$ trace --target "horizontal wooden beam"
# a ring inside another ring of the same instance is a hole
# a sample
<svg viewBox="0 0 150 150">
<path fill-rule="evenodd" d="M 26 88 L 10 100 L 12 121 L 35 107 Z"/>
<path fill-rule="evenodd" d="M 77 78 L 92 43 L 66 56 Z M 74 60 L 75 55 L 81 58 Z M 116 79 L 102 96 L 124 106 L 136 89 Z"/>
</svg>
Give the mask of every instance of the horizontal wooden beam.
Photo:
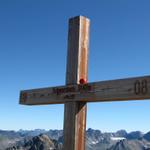
<svg viewBox="0 0 150 150">
<path fill-rule="evenodd" d="M 101 102 L 114 101 L 135 100 L 150 99 L 150 76 L 142 76 L 144 77 L 139 77 L 123 79 L 114 80 L 106 81 L 95 82 L 81 85 L 81 84 L 70 85 L 66 86 L 62 86 L 46 88 L 39 89 L 27 90 L 21 91 L 20 98 L 20 104 L 29 105 L 51 104 L 57 104 L 61 103 L 77 101 L 90 102 Z"/>
</svg>

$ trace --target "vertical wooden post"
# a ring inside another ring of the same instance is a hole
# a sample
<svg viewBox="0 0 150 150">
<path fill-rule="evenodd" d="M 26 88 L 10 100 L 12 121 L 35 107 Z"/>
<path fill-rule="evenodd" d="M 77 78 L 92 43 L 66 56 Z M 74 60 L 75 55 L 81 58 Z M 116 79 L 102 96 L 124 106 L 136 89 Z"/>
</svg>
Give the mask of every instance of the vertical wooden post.
<svg viewBox="0 0 150 150">
<path fill-rule="evenodd" d="M 68 47 L 67 66 L 66 79 L 66 84 L 75 84 L 80 82 L 80 79 L 84 79 L 86 82 L 88 79 L 88 59 L 89 39 L 89 31 L 90 21 L 88 18 L 81 16 L 77 16 L 79 17 L 71 18 L 69 21 L 68 45 Z M 64 119 L 64 150 L 85 150 L 85 142 L 86 122 L 86 111 L 87 107 L 85 102 L 67 102 L 66 104 L 65 102 Z"/>
</svg>

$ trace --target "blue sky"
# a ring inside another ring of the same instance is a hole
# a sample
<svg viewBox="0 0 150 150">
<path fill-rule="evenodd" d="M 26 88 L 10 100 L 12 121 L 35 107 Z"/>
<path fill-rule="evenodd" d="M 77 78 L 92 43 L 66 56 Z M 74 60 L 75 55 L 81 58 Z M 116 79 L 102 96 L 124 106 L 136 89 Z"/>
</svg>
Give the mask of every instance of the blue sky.
<svg viewBox="0 0 150 150">
<path fill-rule="evenodd" d="M 87 16 L 91 21 L 90 44 L 89 67 L 89 82 L 96 81 L 122 78 L 147 75 L 150 75 L 149 61 L 150 51 L 150 0 L 97 0 L 93 1 L 87 0 L 78 0 L 74 1 L 68 0 L 25 0 L 1 0 L 0 3 L 0 86 L 0 129 L 16 130 L 21 129 L 33 129 L 37 128 L 48 129 L 63 129 L 63 105 L 32 106 L 32 107 L 18 105 L 19 91 L 23 89 L 46 87 L 66 84 L 65 83 L 66 61 L 67 46 L 68 18 L 80 15 Z M 150 101 L 133 101 L 131 102 L 120 102 L 98 103 L 92 103 L 88 104 L 87 124 L 87 128 L 99 129 L 103 131 L 115 131 L 121 129 L 126 129 L 127 131 L 140 130 L 144 132 L 150 131 L 149 125 L 150 121 L 149 117 L 150 113 Z"/>
</svg>

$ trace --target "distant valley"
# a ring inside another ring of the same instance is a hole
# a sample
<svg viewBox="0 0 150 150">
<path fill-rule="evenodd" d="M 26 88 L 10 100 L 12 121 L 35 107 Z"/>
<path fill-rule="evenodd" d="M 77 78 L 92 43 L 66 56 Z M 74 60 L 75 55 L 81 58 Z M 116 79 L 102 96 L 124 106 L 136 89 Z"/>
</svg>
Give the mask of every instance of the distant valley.
<svg viewBox="0 0 150 150">
<path fill-rule="evenodd" d="M 37 130 L 32 130 L 30 131 L 26 130 L 12 131 L 8 131 L 0 130 L 0 150 L 62 150 L 63 144 L 63 131 L 61 130 L 53 130 L 45 131 L 47 130 L 35 129 Z M 116 132 L 106 132 L 104 133 L 99 130 L 95 130 L 90 128 L 86 132 L 86 150 L 150 150 L 150 132 L 149 132 L 145 134 L 139 131 L 135 131 L 128 133 L 124 130 L 120 130 Z"/>
</svg>

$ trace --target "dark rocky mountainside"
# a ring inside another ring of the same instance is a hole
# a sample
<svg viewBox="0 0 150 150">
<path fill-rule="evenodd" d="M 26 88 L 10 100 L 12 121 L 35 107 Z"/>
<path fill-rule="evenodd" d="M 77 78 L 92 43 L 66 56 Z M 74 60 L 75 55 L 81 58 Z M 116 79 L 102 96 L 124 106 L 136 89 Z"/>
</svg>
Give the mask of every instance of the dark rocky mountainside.
<svg viewBox="0 0 150 150">
<path fill-rule="evenodd" d="M 122 140 L 120 141 L 119 141 L 114 145 L 110 148 L 107 150 L 150 150 L 150 147 L 148 146 L 150 146 L 148 142 L 144 140 Z"/>
<path fill-rule="evenodd" d="M 145 139 L 149 141 L 150 141 L 150 132 L 147 133 L 143 136 L 144 138 Z"/>
<path fill-rule="evenodd" d="M 0 130 L 0 150 L 62 150 L 63 136 L 63 131 L 61 130 L 48 130 L 50 131 L 43 130 L 37 129 L 39 130 L 35 130 L 29 131 L 19 130 L 18 132 L 12 131 L 4 131 Z M 99 130 L 88 129 L 86 133 L 86 150 L 150 150 L 150 132 L 144 134 L 140 131 L 136 131 L 128 133 L 124 130 L 120 130 L 116 132 L 110 133 L 112 132 L 108 132 L 104 133 Z"/>
<path fill-rule="evenodd" d="M 60 144 L 55 140 L 51 140 L 47 135 L 41 134 L 41 135 L 33 137 L 33 138 L 25 142 L 23 143 L 25 144 L 16 144 L 16 146 L 12 146 L 12 147 L 5 149 L 8 150 L 60 150 L 62 149 L 62 145 Z"/>
</svg>

